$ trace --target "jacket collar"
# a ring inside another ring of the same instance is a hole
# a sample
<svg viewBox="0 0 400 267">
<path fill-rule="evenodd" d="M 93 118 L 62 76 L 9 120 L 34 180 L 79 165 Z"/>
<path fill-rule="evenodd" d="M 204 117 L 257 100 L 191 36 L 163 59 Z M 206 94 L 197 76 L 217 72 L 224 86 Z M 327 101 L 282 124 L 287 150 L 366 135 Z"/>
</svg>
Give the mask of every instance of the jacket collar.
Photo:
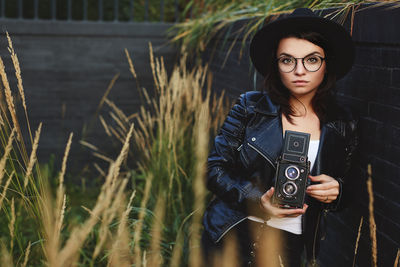
<svg viewBox="0 0 400 267">
<path fill-rule="evenodd" d="M 266 115 L 278 116 L 280 108 L 280 106 L 273 103 L 266 93 L 263 93 L 263 95 L 256 103 L 253 111 Z"/>
<path fill-rule="evenodd" d="M 280 106 L 273 103 L 272 101 L 267 94 L 268 93 L 263 92 L 263 96 L 257 101 L 254 107 L 254 111 L 261 114 L 272 116 L 278 116 L 280 112 Z M 341 119 L 340 116 L 334 116 L 321 127 L 321 131 L 324 126 L 334 129 L 337 133 L 341 134 L 343 131 L 343 124 Z M 321 134 L 322 136 L 322 131 Z"/>
<path fill-rule="evenodd" d="M 271 119 L 266 121 L 266 125 L 258 130 L 257 136 L 262 138 L 253 139 L 255 144 L 264 155 L 268 157 L 273 162 L 275 163 L 280 154 L 283 143 L 281 118 L 279 105 L 275 105 L 265 93 L 262 97 L 258 100 L 254 107 L 254 111 L 271 117 Z M 315 160 L 313 169 L 310 171 L 314 176 L 324 171 L 323 163 L 328 161 L 325 157 L 329 154 L 328 151 L 335 151 L 335 140 L 342 137 L 343 129 L 343 123 L 338 117 L 336 120 L 330 121 L 322 124 L 321 127 L 320 141 L 317 156 Z M 264 138 L 268 136 L 270 138 Z"/>
</svg>

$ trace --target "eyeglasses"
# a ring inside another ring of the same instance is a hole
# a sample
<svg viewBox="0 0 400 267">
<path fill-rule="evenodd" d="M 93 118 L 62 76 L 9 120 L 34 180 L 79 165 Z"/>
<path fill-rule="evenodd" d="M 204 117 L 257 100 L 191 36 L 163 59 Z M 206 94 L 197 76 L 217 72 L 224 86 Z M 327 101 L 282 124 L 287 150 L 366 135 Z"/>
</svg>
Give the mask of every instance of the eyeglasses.
<svg viewBox="0 0 400 267">
<path fill-rule="evenodd" d="M 286 73 L 292 72 L 296 67 L 297 65 L 297 60 L 301 59 L 304 67 L 307 71 L 311 72 L 315 72 L 319 70 L 325 58 L 315 55 L 310 55 L 303 58 L 295 58 L 291 56 L 283 56 L 278 58 L 277 61 L 279 69 L 283 72 Z"/>
</svg>

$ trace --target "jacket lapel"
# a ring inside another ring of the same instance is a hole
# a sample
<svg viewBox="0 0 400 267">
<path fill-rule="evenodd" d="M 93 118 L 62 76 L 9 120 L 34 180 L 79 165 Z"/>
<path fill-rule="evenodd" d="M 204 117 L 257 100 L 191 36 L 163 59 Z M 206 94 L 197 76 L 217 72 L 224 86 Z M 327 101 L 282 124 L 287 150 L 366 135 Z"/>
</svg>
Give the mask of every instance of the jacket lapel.
<svg viewBox="0 0 400 267">
<path fill-rule="evenodd" d="M 264 95 L 254 106 L 254 111 L 265 116 L 262 122 L 256 128 L 251 130 L 251 135 L 247 136 L 247 142 L 251 145 L 255 147 L 262 156 L 266 157 L 274 164 L 275 164 L 282 151 L 283 141 L 282 127 L 280 111 L 278 106 L 272 103 L 270 99 Z M 323 124 L 321 128 L 320 143 L 317 155 L 311 174 L 316 175 L 323 173 L 337 172 L 332 169 L 335 164 L 332 163 L 336 160 L 329 160 L 328 155 L 334 151 L 340 150 L 343 143 L 343 139 L 340 134 L 341 130 L 341 126 L 339 121 L 334 120 Z"/>
<path fill-rule="evenodd" d="M 279 106 L 275 105 L 265 94 L 257 101 L 253 107 L 255 112 L 263 116 L 262 120 L 256 128 L 251 130 L 251 135 L 247 136 L 247 142 L 256 149 L 258 153 L 259 153 L 274 165 L 276 165 L 277 158 L 278 158 L 281 152 L 283 142 L 282 137 L 282 129 L 281 118 L 279 114 Z"/>
<path fill-rule="evenodd" d="M 275 165 L 277 160 L 280 155 L 283 143 L 282 132 L 282 127 L 281 123 L 280 116 L 271 116 L 265 120 L 253 131 L 251 131 L 251 135 L 247 136 L 247 142 L 251 145 L 255 147 L 261 155 L 268 158 L 271 163 Z"/>
<path fill-rule="evenodd" d="M 335 162 L 340 159 L 336 159 L 331 155 L 337 155 L 337 152 L 343 150 L 344 146 L 343 138 L 340 135 L 340 131 L 334 122 L 324 123 L 321 129 L 320 143 L 318 151 L 311 174 L 314 175 L 318 175 L 323 173 L 329 175 L 340 170 L 334 170 Z"/>
</svg>

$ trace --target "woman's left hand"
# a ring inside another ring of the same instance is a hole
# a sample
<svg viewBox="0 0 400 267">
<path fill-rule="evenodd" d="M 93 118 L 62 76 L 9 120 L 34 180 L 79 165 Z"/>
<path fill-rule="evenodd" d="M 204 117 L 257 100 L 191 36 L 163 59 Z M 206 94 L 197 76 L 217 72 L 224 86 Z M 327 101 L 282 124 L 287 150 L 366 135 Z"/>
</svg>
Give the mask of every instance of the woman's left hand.
<svg viewBox="0 0 400 267">
<path fill-rule="evenodd" d="M 307 194 L 321 202 L 326 203 L 330 203 L 334 201 L 337 197 L 339 194 L 339 182 L 330 176 L 323 174 L 317 176 L 313 176 L 309 175 L 309 179 L 310 178 L 312 182 L 319 182 L 319 184 L 314 184 L 307 187 L 306 192 Z"/>
</svg>

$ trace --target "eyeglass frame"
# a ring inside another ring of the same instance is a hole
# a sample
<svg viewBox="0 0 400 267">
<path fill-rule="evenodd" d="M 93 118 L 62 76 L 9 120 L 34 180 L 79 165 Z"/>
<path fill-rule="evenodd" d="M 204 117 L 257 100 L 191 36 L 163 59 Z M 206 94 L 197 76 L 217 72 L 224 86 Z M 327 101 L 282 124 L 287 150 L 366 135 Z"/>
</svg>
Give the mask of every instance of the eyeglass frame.
<svg viewBox="0 0 400 267">
<path fill-rule="evenodd" d="M 305 70 L 307 70 L 309 72 L 317 72 L 321 67 L 324 61 L 326 61 L 326 57 L 324 57 L 317 55 L 308 55 L 302 58 L 296 58 L 292 56 L 288 55 L 286 56 L 295 59 L 295 64 L 292 70 L 287 72 L 281 70 L 279 66 L 279 62 L 278 61 L 284 56 L 280 56 L 280 57 L 276 59 L 278 67 L 278 69 L 285 73 L 289 73 L 295 70 L 296 69 L 298 60 L 300 59 L 302 60 L 302 64 Z M 310 56 L 315 56 L 320 58 L 321 60 L 321 64 L 317 70 L 313 71 L 308 70 L 305 66 L 304 63 L 304 59 Z"/>
</svg>

